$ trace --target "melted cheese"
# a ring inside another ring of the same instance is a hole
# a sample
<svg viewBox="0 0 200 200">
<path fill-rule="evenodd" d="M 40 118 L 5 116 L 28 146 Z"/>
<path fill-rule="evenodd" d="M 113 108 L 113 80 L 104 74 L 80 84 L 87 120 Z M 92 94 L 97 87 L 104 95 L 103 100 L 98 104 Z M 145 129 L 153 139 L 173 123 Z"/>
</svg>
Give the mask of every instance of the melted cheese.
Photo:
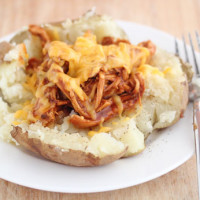
<svg viewBox="0 0 200 200">
<path fill-rule="evenodd" d="M 138 68 L 137 67 L 137 71 L 141 72 L 145 77 L 147 74 L 154 74 L 158 75 L 162 77 L 164 77 L 164 73 L 157 68 L 151 66 L 146 64 L 143 65 Z"/>
<path fill-rule="evenodd" d="M 168 74 L 167 73 L 171 72 L 172 68 L 171 70 L 171 67 L 167 67 L 163 72 L 164 74 Z"/>
<path fill-rule="evenodd" d="M 104 127 L 102 125 L 98 131 L 90 131 L 88 132 L 88 136 L 92 137 L 93 136 L 96 134 L 104 132 L 105 133 L 109 132 L 111 129 L 110 127 Z"/>
<path fill-rule="evenodd" d="M 72 46 L 60 41 L 54 41 L 46 45 L 43 50 L 44 56 L 44 62 L 38 67 L 39 71 L 30 77 L 28 77 L 24 87 L 32 92 L 38 100 L 39 98 L 42 108 L 37 110 L 36 117 L 33 117 L 32 112 L 27 112 L 32 110 L 33 105 L 30 103 L 21 110 L 17 111 L 15 115 L 15 119 L 26 120 L 28 117 L 28 120 L 33 122 L 37 120 L 37 115 L 40 116 L 47 111 L 51 104 L 45 96 L 45 90 L 47 86 L 42 84 L 42 80 L 46 78 L 48 79 L 52 85 L 57 84 L 57 85 L 62 84 L 67 93 L 73 91 L 83 101 L 89 98 L 84 92 L 81 87 L 81 84 L 85 82 L 90 78 L 96 76 L 102 68 L 106 71 L 111 69 L 124 67 L 128 74 L 137 71 L 144 73 L 157 73 L 162 75 L 162 72 L 157 71 L 149 66 L 145 64 L 149 59 L 150 53 L 147 48 L 136 46 L 122 42 L 117 45 L 114 44 L 105 46 L 97 43 L 96 36 L 87 31 L 84 36 L 78 37 Z M 119 115 L 121 115 L 123 110 L 123 105 L 119 97 L 115 95 L 114 99 L 119 111 Z M 64 74 L 63 67 L 65 63 L 68 63 L 68 71 Z M 101 127 L 100 132 L 107 132 L 109 128 L 107 127 Z M 47 65 L 49 67 L 47 73 L 44 70 Z M 39 84 L 36 89 L 36 84 L 37 80 Z M 92 118 L 96 118 L 94 114 Z M 90 135 L 94 134 L 92 131 Z M 138 71 L 136 68 L 139 67 Z M 91 110 L 91 114 L 93 108 Z"/>
<path fill-rule="evenodd" d="M 18 125 L 24 122 L 27 123 L 27 119 L 29 114 L 33 107 L 33 104 L 30 103 L 30 101 L 26 101 L 23 105 L 24 105 L 23 109 L 16 111 L 14 116 L 17 120 L 12 122 L 13 125 Z"/>
<path fill-rule="evenodd" d="M 51 42 L 47 49 L 48 55 L 55 62 L 51 65 L 51 69 L 48 76 L 55 84 L 59 76 L 67 85 L 69 89 L 73 89 L 82 101 L 86 98 L 86 96 L 80 86 L 80 85 L 86 81 L 91 77 L 97 75 L 102 67 L 107 70 L 114 68 L 124 67 L 129 75 L 134 69 L 134 64 L 137 64 L 139 61 L 139 67 L 145 64 L 149 58 L 150 53 L 148 49 L 143 47 L 136 46 L 129 44 L 123 42 L 118 45 L 113 44 L 113 45 L 102 46 L 102 45 L 97 43 L 95 34 L 93 36 L 90 32 L 86 32 L 84 36 L 78 37 L 74 45 L 69 45 L 63 42 L 59 41 L 55 41 Z M 61 60 L 67 61 L 69 64 L 69 69 L 66 75 L 60 70 L 63 64 Z M 57 70 L 55 75 L 56 68 Z"/>
<path fill-rule="evenodd" d="M 24 88 L 30 91 L 34 94 L 35 94 L 36 90 L 36 86 L 35 86 L 37 79 L 37 74 L 35 73 L 31 76 L 27 76 L 26 78 L 26 82 L 23 84 Z"/>
<path fill-rule="evenodd" d="M 69 92 L 72 90 L 78 95 L 81 100 L 87 99 L 87 97 L 85 93 L 83 91 L 80 86 L 80 79 L 78 78 L 74 78 L 68 75 L 63 73 L 63 71 L 58 64 L 54 63 L 53 63 L 47 74 L 47 77 L 52 83 L 57 84 L 62 81 L 65 85 L 66 90 Z"/>
</svg>

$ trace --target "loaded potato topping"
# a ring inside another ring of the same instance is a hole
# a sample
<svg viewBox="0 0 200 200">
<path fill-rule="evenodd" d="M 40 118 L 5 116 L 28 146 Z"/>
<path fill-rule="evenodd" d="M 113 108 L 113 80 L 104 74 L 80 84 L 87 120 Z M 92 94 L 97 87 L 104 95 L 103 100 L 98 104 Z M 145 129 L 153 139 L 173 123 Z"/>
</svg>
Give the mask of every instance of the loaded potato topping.
<svg viewBox="0 0 200 200">
<path fill-rule="evenodd" d="M 77 38 L 74 44 L 70 44 L 60 41 L 52 41 L 45 29 L 34 25 L 28 27 L 31 34 L 39 37 L 43 48 L 42 51 L 43 55 L 41 59 L 35 58 L 29 58 L 26 68 L 26 81 L 23 86 L 28 90 L 31 91 L 34 97 L 32 100 L 25 103 L 23 108 L 19 110 L 15 113 L 15 119 L 14 124 L 18 125 L 23 122 L 31 124 L 40 121 L 44 127 L 51 127 L 57 124 L 63 123 L 64 117 L 69 116 L 69 122 L 78 128 L 90 128 L 101 124 L 105 121 L 119 115 L 120 116 L 126 111 L 134 110 L 136 104 L 141 105 L 141 98 L 145 90 L 144 79 L 145 71 L 153 69 L 148 64 L 155 52 L 156 48 L 152 41 L 143 42 L 137 45 L 133 45 L 127 40 L 115 39 L 111 37 L 104 37 L 99 44 L 95 36 L 88 30 L 84 35 Z M 154 69 L 154 73 L 159 73 L 159 70 Z"/>
</svg>

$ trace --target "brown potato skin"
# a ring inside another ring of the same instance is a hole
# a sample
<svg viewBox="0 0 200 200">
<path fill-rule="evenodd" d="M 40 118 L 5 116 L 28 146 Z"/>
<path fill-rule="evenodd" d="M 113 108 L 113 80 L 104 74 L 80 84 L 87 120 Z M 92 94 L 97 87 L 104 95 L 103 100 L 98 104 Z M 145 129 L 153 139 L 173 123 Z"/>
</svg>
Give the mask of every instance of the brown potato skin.
<svg viewBox="0 0 200 200">
<path fill-rule="evenodd" d="M 183 73 L 184 71 L 185 81 L 180 84 L 183 86 L 183 98 L 181 104 L 182 105 L 181 108 L 180 118 L 182 118 L 184 115 L 184 113 L 187 107 L 189 100 L 189 84 L 192 80 L 193 76 L 194 73 L 192 69 L 192 65 L 186 62 L 184 62 L 179 56 L 179 59 L 182 65 L 181 66 Z"/>
<path fill-rule="evenodd" d="M 28 136 L 28 132 L 23 132 L 21 127 L 17 126 L 13 126 L 13 130 L 11 132 L 12 137 L 22 146 L 31 151 L 38 154 L 47 159 L 55 162 L 67 165 L 76 166 L 83 166 L 87 167 L 92 166 L 98 166 L 108 164 L 120 158 L 125 154 L 126 150 L 118 154 L 114 155 L 108 155 L 102 158 L 94 156 L 93 154 L 80 151 L 76 150 L 63 151 L 58 147 L 54 145 L 46 144 L 39 139 L 35 138 L 29 138 Z"/>
<path fill-rule="evenodd" d="M 171 126 L 178 122 L 181 119 L 179 118 L 183 118 L 184 116 L 185 111 L 187 107 L 189 99 L 188 96 L 189 98 L 189 88 L 187 78 L 185 74 L 184 73 L 185 79 L 186 80 L 180 83 L 182 87 L 182 101 L 180 102 L 181 106 L 180 111 L 180 115 L 176 118 L 169 124 L 168 125 L 168 126 L 162 128 L 166 128 Z"/>
<path fill-rule="evenodd" d="M 187 107 L 189 99 L 189 89 L 188 82 L 185 74 L 185 78 L 186 80 L 185 81 L 181 83 L 183 87 L 183 98 L 181 104 L 182 104 L 181 109 L 180 117 L 181 119 L 184 115 L 184 113 Z"/>
<path fill-rule="evenodd" d="M 11 44 L 5 41 L 1 42 L 0 43 L 0 65 L 3 61 L 3 59 L 6 53 L 12 48 Z"/>
</svg>

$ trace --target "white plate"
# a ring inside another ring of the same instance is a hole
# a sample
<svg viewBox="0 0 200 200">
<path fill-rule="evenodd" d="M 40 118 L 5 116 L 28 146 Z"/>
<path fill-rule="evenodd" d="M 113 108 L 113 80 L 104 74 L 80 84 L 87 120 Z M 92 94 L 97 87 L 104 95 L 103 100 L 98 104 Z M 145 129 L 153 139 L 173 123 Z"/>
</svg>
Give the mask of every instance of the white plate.
<svg viewBox="0 0 200 200">
<path fill-rule="evenodd" d="M 164 130 L 157 134 L 152 135 L 148 138 L 145 151 L 137 156 L 119 160 L 109 165 L 98 167 L 71 167 L 51 162 L 33 154 L 25 150 L 0 141 L 0 178 L 25 186 L 37 189 L 57 192 L 76 193 L 81 193 L 98 192 L 124 188 L 146 182 L 162 175 L 174 169 L 182 164 L 192 156 L 194 152 L 194 147 L 192 127 L 192 109 L 190 105 L 185 114 L 185 117 L 172 127 Z M 127 32 L 132 42 L 139 42 L 145 40 L 150 39 L 160 47 L 174 53 L 174 37 L 152 28 L 132 23 L 119 21 L 120 26 Z M 10 39 L 7 37 L 3 39 Z"/>
</svg>

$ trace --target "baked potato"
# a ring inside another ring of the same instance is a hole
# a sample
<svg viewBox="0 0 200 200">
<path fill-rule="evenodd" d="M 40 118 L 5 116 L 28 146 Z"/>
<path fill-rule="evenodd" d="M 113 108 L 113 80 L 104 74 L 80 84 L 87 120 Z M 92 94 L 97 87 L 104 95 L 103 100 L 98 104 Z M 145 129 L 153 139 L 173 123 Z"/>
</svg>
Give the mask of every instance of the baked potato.
<svg viewBox="0 0 200 200">
<path fill-rule="evenodd" d="M 0 44 L 0 88 L 1 92 L 0 103 L 0 137 L 6 141 L 16 142 L 32 152 L 38 153 L 45 158 L 59 163 L 76 166 L 96 166 L 110 163 L 120 158 L 136 155 L 145 149 L 145 138 L 155 130 L 168 127 L 175 123 L 183 116 L 188 100 L 188 87 L 189 77 L 185 71 L 191 71 L 179 58 L 156 47 L 151 41 L 143 42 L 137 45 L 131 45 L 125 32 L 110 18 L 106 16 L 100 16 L 90 11 L 80 18 L 73 21 L 69 19 L 62 22 L 28 26 L 16 34 L 9 43 Z"/>
</svg>

